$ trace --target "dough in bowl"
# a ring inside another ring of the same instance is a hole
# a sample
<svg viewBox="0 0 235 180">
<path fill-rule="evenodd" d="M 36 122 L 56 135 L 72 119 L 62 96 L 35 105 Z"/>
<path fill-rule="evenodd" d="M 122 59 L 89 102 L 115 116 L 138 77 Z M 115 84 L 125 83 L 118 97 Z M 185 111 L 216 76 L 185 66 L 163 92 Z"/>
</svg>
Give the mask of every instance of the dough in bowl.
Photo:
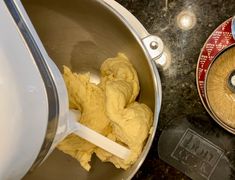
<svg viewBox="0 0 235 180">
<path fill-rule="evenodd" d="M 99 84 L 90 83 L 90 73 L 81 74 L 73 73 L 68 67 L 64 66 L 64 72 L 63 76 L 68 90 L 70 108 L 80 110 L 81 112 L 81 116 L 79 122 L 109 138 L 118 143 L 127 147 L 131 150 L 131 154 L 128 159 L 124 160 L 119 158 L 92 144 L 74 134 L 72 134 L 67 137 L 58 145 L 58 149 L 68 154 L 79 161 L 83 168 L 89 171 L 91 167 L 90 163 L 92 155 L 95 153 L 99 159 L 105 162 L 112 162 L 117 168 L 128 169 L 137 159 L 141 153 L 146 140 L 151 130 L 153 119 L 153 114 L 151 110 L 147 105 L 137 102 L 136 99 L 140 90 L 138 78 L 136 71 L 133 66 L 125 55 L 120 52 L 116 57 L 105 60 L 101 66 L 101 80 Z"/>
</svg>

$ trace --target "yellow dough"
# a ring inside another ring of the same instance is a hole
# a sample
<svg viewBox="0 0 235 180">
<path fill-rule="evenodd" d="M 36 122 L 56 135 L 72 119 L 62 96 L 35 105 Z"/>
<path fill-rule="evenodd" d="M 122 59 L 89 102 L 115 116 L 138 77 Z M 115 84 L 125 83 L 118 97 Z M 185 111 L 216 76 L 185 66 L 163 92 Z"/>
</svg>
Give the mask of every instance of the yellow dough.
<svg viewBox="0 0 235 180">
<path fill-rule="evenodd" d="M 96 131 L 106 136 L 116 142 L 127 147 L 131 150 L 131 154 L 128 159 L 123 160 L 103 150 L 73 134 L 69 136 L 58 145 L 58 149 L 68 154 L 77 159 L 84 168 L 89 171 L 91 167 L 90 162 L 92 154 L 95 153 L 101 161 L 111 162 L 118 168 L 128 169 L 137 159 L 140 154 L 151 129 L 153 118 L 153 114 L 149 107 L 144 104 L 139 103 L 135 101 L 139 93 L 139 83 L 137 73 L 132 65 L 124 54 L 119 53 L 116 57 L 107 59 L 101 66 L 101 82 L 97 85 L 90 82 L 90 76 L 89 72 L 85 74 L 80 74 L 72 73 L 68 67 L 64 67 L 64 79 L 68 90 L 69 98 L 70 108 L 81 110 L 81 118 L 79 122 Z"/>
</svg>

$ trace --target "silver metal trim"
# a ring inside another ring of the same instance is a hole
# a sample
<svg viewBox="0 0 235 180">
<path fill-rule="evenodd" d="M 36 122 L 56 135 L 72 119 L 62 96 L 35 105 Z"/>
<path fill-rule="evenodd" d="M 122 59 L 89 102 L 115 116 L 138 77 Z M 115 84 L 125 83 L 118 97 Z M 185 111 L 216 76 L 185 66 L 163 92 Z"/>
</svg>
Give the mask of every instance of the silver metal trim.
<svg viewBox="0 0 235 180">
<path fill-rule="evenodd" d="M 47 154 L 53 142 L 54 138 L 56 134 L 58 122 L 59 112 L 59 103 L 58 94 L 53 78 L 47 65 L 46 61 L 41 52 L 33 36 L 25 22 L 23 18 L 14 1 L 12 0 L 4 0 L 5 3 L 17 26 L 29 49 L 29 50 L 32 55 L 44 82 L 48 100 L 48 123 L 45 138 L 40 151 L 31 169 L 32 170 L 38 166 L 42 162 L 44 158 Z"/>
<path fill-rule="evenodd" d="M 154 60 L 159 58 L 162 55 L 164 47 L 162 40 L 157 36 L 151 35 L 148 36 L 143 39 L 142 40 L 143 43 L 150 56 L 150 58 Z"/>
</svg>

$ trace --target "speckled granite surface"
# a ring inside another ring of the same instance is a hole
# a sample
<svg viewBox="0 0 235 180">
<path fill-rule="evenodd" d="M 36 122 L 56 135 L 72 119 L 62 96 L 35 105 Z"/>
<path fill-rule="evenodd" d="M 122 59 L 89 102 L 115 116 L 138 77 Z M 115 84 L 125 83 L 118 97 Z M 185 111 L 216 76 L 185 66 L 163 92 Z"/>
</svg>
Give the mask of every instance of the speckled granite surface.
<svg viewBox="0 0 235 180">
<path fill-rule="evenodd" d="M 224 21 L 235 14 L 235 4 L 233 0 L 158 0 L 116 0 L 136 16 L 151 34 L 157 35 L 162 38 L 171 55 L 171 63 L 168 68 L 160 70 L 163 90 L 163 101 L 157 135 L 149 154 L 143 165 L 137 173 L 134 179 L 189 179 L 189 178 L 174 168 L 168 165 L 159 159 L 157 147 L 158 145 L 158 139 L 164 127 L 173 119 L 182 116 L 192 116 L 196 115 L 208 117 L 209 121 L 213 121 L 209 116 L 202 105 L 197 91 L 196 82 L 196 70 L 197 60 L 204 43 L 213 30 Z M 182 30 L 177 24 L 177 15 L 184 10 L 188 10 L 194 14 L 196 18 L 196 24 L 191 30 Z"/>
</svg>

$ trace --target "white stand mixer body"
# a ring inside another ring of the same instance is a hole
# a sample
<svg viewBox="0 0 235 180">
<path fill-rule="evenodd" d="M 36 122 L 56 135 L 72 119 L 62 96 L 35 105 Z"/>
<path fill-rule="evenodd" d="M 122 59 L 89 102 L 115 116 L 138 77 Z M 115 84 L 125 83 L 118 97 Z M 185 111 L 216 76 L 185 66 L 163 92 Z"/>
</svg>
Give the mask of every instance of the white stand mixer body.
<svg viewBox="0 0 235 180">
<path fill-rule="evenodd" d="M 0 1 L 0 20 L 1 24 L 0 37 L 0 119 L 0 140 L 1 144 L 0 157 L 0 179 L 5 179 L 10 180 L 21 179 L 29 170 L 35 162 L 37 158 L 39 164 L 45 159 L 55 146 L 53 145 L 47 146 L 51 149 L 42 149 L 49 132 L 49 118 L 48 120 L 49 109 L 48 94 L 45 87 L 46 86 L 40 74 L 39 69 L 35 62 L 35 58 L 30 50 L 29 45 L 20 32 L 19 27 L 21 24 L 14 21 L 13 17 L 4 1 Z M 38 47 L 47 67 L 51 73 L 52 78 L 54 82 L 56 89 L 59 102 L 59 111 L 57 117 L 54 121 L 57 121 L 56 134 L 53 135 L 52 139 L 55 144 L 62 139 L 67 127 L 66 114 L 68 111 L 68 98 L 66 88 L 61 74 L 53 62 L 49 58 L 40 41 L 20 2 L 15 2 L 23 20 L 24 20 L 26 27 L 30 30 L 30 34 L 36 42 Z M 44 156 L 38 157 L 41 151 L 44 151 Z"/>
</svg>

